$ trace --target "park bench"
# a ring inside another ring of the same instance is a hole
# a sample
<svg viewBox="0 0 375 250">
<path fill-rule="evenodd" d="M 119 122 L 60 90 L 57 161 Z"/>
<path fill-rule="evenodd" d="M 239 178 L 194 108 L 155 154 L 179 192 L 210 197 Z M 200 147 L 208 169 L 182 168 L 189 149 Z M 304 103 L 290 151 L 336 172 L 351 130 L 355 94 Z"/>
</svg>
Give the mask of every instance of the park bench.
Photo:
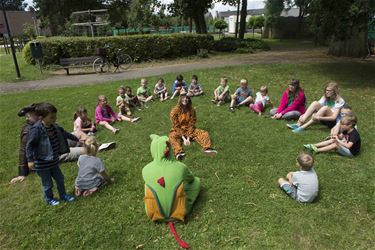
<svg viewBox="0 0 375 250">
<path fill-rule="evenodd" d="M 92 67 L 93 63 L 98 57 L 99 56 L 90 56 L 88 57 L 79 57 L 65 58 L 61 58 L 59 59 L 60 65 L 61 66 L 66 70 L 67 75 L 69 75 L 69 69 L 72 68 L 77 68 Z"/>
</svg>

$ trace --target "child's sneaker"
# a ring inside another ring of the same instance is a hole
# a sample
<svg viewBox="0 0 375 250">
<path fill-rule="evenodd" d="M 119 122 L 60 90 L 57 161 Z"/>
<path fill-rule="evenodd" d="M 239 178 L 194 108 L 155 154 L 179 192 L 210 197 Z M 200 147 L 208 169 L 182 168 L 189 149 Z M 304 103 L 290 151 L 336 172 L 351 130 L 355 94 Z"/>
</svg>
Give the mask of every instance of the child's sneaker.
<svg viewBox="0 0 375 250">
<path fill-rule="evenodd" d="M 299 127 L 296 123 L 292 123 L 294 124 L 286 124 L 287 127 L 293 130 Z"/>
<path fill-rule="evenodd" d="M 55 206 L 60 204 L 61 203 L 57 200 L 52 198 L 47 200 L 48 205 Z"/>
<path fill-rule="evenodd" d="M 214 99 L 211 100 L 212 103 L 217 104 L 217 101 Z"/>
<path fill-rule="evenodd" d="M 234 112 L 234 110 L 235 112 L 234 107 L 229 107 L 229 111 L 232 112 Z"/>
<path fill-rule="evenodd" d="M 318 153 L 317 147 L 315 145 L 311 144 L 305 144 L 304 147 L 314 153 Z"/>
<path fill-rule="evenodd" d="M 177 153 L 176 156 L 176 160 L 182 160 L 185 155 L 185 153 L 183 152 L 179 152 L 181 153 Z"/>
<path fill-rule="evenodd" d="M 61 199 L 62 200 L 67 202 L 71 202 L 75 200 L 76 199 L 72 196 L 66 194 L 62 196 Z"/>
<path fill-rule="evenodd" d="M 212 157 L 216 155 L 217 153 L 217 151 L 211 148 L 206 148 L 208 149 L 204 150 L 204 153 L 208 154 L 207 155 Z"/>
<path fill-rule="evenodd" d="M 296 128 L 291 131 L 294 133 L 299 133 L 305 130 L 303 129 L 305 128 L 299 127 Z"/>
<path fill-rule="evenodd" d="M 140 118 L 141 117 L 136 117 L 132 119 L 131 122 L 133 123 L 137 122 Z"/>
</svg>

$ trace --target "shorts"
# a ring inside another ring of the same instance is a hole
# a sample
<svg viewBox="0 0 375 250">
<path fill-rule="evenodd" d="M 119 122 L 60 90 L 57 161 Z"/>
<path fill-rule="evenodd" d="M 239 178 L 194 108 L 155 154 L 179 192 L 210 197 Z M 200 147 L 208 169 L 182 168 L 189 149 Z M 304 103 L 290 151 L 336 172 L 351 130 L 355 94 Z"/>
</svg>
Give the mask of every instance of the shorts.
<svg viewBox="0 0 375 250">
<path fill-rule="evenodd" d="M 296 200 L 297 200 L 297 191 L 296 187 L 292 185 L 289 183 L 286 182 L 281 185 L 280 186 L 281 189 L 292 198 Z"/>
<path fill-rule="evenodd" d="M 336 121 L 320 121 L 320 123 L 326 126 L 331 129 L 332 128 L 337 124 Z"/>
<path fill-rule="evenodd" d="M 337 150 L 337 153 L 343 156 L 350 157 L 354 157 L 350 150 L 350 149 L 347 148 L 341 145 L 340 144 Z"/>
</svg>

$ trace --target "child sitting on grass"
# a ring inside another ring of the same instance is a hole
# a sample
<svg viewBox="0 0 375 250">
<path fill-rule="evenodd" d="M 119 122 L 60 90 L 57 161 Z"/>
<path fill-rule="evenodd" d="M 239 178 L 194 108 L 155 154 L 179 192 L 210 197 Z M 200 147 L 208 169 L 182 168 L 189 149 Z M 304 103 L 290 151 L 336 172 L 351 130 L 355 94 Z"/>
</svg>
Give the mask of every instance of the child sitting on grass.
<svg viewBox="0 0 375 250">
<path fill-rule="evenodd" d="M 109 177 L 105 170 L 104 164 L 100 158 L 96 157 L 98 150 L 98 145 L 96 141 L 95 137 L 91 136 L 87 138 L 84 144 L 85 154 L 81 155 L 78 160 L 78 175 L 75 182 L 75 195 L 78 196 L 82 195 L 86 197 L 92 194 L 102 187 L 107 183 L 112 183 L 114 180 L 114 178 Z"/>
<path fill-rule="evenodd" d="M 203 94 L 203 90 L 201 86 L 198 82 L 198 78 L 195 74 L 194 76 L 193 74 L 192 79 L 190 86 L 189 85 L 187 96 L 191 97 L 196 96 L 202 95 Z"/>
<path fill-rule="evenodd" d="M 161 102 L 162 102 L 168 99 L 168 93 L 165 82 L 163 78 L 159 78 L 156 84 L 155 85 L 154 90 L 154 94 L 158 97 L 159 97 Z"/>
<path fill-rule="evenodd" d="M 353 157 L 358 155 L 360 151 L 361 144 L 361 140 L 360 136 L 358 132 L 355 128 L 357 121 L 356 116 L 344 116 L 340 122 L 340 129 L 341 133 L 337 136 L 333 136 L 332 138 L 322 142 L 315 144 L 307 144 L 303 146 L 315 153 L 335 151 L 342 156 Z"/>
<path fill-rule="evenodd" d="M 183 77 L 182 75 L 178 75 L 176 78 L 175 82 L 174 82 L 172 90 L 172 94 L 171 99 L 174 99 L 175 96 L 180 95 L 180 91 L 187 92 L 187 87 L 186 83 L 183 79 Z"/>
<path fill-rule="evenodd" d="M 260 91 L 256 93 L 256 98 L 254 104 L 250 104 L 249 107 L 253 112 L 258 113 L 259 116 L 262 116 L 261 115 L 264 110 L 266 106 L 266 105 L 270 105 L 270 99 L 268 95 L 268 91 L 267 86 L 261 86 L 260 89 Z"/>
<path fill-rule="evenodd" d="M 129 118 L 125 116 L 121 115 L 119 116 L 115 114 L 111 107 L 107 102 L 108 102 L 107 97 L 103 96 L 105 95 L 102 95 L 98 96 L 98 104 L 95 111 L 96 123 L 97 123 L 112 131 L 115 135 L 120 129 L 115 128 L 110 124 L 116 121 L 126 121 L 135 122 L 140 119 L 138 118 Z"/>
<path fill-rule="evenodd" d="M 317 174 L 313 168 L 314 158 L 309 154 L 305 153 L 301 153 L 297 158 L 297 165 L 300 169 L 300 171 L 293 172 L 289 172 L 286 177 L 286 179 L 280 178 L 278 181 L 280 188 L 286 192 L 290 197 L 297 201 L 302 203 L 311 202 L 315 199 L 318 194 L 319 189 L 318 180 Z"/>
<path fill-rule="evenodd" d="M 225 102 L 229 102 L 231 99 L 229 91 L 229 87 L 227 83 L 228 81 L 229 80 L 225 77 L 222 77 L 221 80 L 220 85 L 215 89 L 214 94 L 214 99 L 212 99 L 212 102 L 218 106 L 219 106 L 225 103 Z"/>
<path fill-rule="evenodd" d="M 59 194 L 61 200 L 68 202 L 74 201 L 74 197 L 67 195 L 66 193 L 64 181 L 64 176 L 59 166 L 59 156 L 70 151 L 67 140 L 68 138 L 74 141 L 78 140 L 75 136 L 67 132 L 61 127 L 55 124 L 57 117 L 56 115 L 57 111 L 56 107 L 49 103 L 40 103 L 35 108 L 35 113 L 40 119 L 30 129 L 28 137 L 28 141 L 26 147 L 26 156 L 29 168 L 34 169 L 41 179 L 44 192 L 44 196 L 47 204 L 55 206 L 59 204 L 58 200 L 54 199 L 52 187 L 53 187 L 52 177 L 55 181 Z"/>
<path fill-rule="evenodd" d="M 73 116 L 74 122 L 74 127 L 73 132 L 72 134 L 76 136 L 81 142 L 86 140 L 88 135 L 90 135 L 96 132 L 96 128 L 94 123 L 91 122 L 91 119 L 88 118 L 87 111 L 84 107 L 80 106 L 80 108 L 79 106 Z"/>
<path fill-rule="evenodd" d="M 240 84 L 240 86 L 231 97 L 232 98 L 231 103 L 229 109 L 230 112 L 234 112 L 234 108 L 237 107 L 237 108 L 243 105 L 250 105 L 248 104 L 253 103 L 254 100 L 252 95 L 253 95 L 252 89 L 249 86 L 248 88 L 248 83 L 247 79 L 241 79 Z"/>
<path fill-rule="evenodd" d="M 141 104 L 137 97 L 137 96 L 134 95 L 133 96 L 131 87 L 127 86 L 125 88 L 125 100 L 129 107 L 133 108 L 137 108 L 138 111 L 142 110 L 141 109 Z"/>
<path fill-rule="evenodd" d="M 141 78 L 141 85 L 137 90 L 137 97 L 141 104 L 142 105 L 146 108 L 148 108 L 146 105 L 146 103 L 150 102 L 153 98 L 153 97 L 150 92 L 147 85 L 148 83 L 147 79 L 143 78 L 142 80 Z"/>
<path fill-rule="evenodd" d="M 132 115 L 132 113 L 129 107 L 129 105 L 126 100 L 126 94 L 125 96 L 126 90 L 125 92 L 125 88 L 126 87 L 120 86 L 118 90 L 118 95 L 116 99 L 116 105 L 119 109 L 119 115 L 123 115 L 130 116 Z"/>
</svg>

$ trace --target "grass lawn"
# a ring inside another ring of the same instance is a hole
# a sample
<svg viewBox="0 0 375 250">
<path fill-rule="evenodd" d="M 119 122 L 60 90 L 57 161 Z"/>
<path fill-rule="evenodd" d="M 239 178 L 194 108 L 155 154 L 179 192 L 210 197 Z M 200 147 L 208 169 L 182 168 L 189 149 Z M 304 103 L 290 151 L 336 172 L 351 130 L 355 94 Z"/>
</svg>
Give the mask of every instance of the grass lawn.
<svg viewBox="0 0 375 250">
<path fill-rule="evenodd" d="M 197 74 L 206 91 L 206 95 L 192 99 L 198 115 L 197 127 L 208 130 L 219 155 L 213 159 L 205 157 L 196 143 L 186 149 L 187 156 L 184 161 L 193 173 L 201 178 L 202 186 L 201 193 L 186 224 L 177 225 L 177 231 L 194 249 L 270 249 L 369 249 L 375 247 L 375 181 L 375 136 L 374 123 L 375 81 L 374 63 L 336 63 L 332 64 L 276 64 L 243 66 L 191 72 L 183 74 L 188 81 L 192 73 Z M 97 136 L 100 142 L 117 141 L 117 149 L 99 153 L 111 175 L 115 176 L 117 182 L 89 198 L 79 198 L 73 203 L 50 207 L 43 202 L 40 179 L 33 173 L 24 182 L 9 186 L 8 181 L 17 173 L 19 130 L 24 120 L 16 116 L 19 108 L 33 102 L 46 101 L 54 103 L 58 109 L 58 123 L 70 131 L 73 125 L 72 117 L 77 105 L 85 105 L 93 115 L 97 94 L 106 94 L 113 106 L 118 86 L 122 84 L 132 86 L 135 91 L 140 79 L 130 81 L 108 84 L 1 95 L 0 128 L 1 133 L 0 168 L 0 248 L 70 249 L 85 248 L 112 249 L 133 249 L 138 246 L 147 249 L 178 249 L 177 245 L 165 224 L 151 224 L 144 211 L 143 195 L 144 185 L 141 174 L 142 168 L 152 160 L 149 149 L 151 134 L 166 135 L 170 129 L 169 112 L 176 100 L 163 103 L 155 101 L 150 108 L 136 113 L 143 119 L 137 124 L 124 123 L 115 125 L 122 129 L 116 136 L 100 127 Z M 286 196 L 276 185 L 277 179 L 296 169 L 295 158 L 303 149 L 303 144 L 321 141 L 329 134 L 329 129 L 317 124 L 301 134 L 293 134 L 285 127 L 285 121 L 274 121 L 266 116 L 260 117 L 243 108 L 233 113 L 228 112 L 227 106 L 217 107 L 210 102 L 212 92 L 223 75 L 227 75 L 232 92 L 243 77 L 248 78 L 252 87 L 257 89 L 264 84 L 268 85 L 271 98 L 276 104 L 289 79 L 294 78 L 300 79 L 309 103 L 321 97 L 324 84 L 331 80 L 339 82 L 342 95 L 353 108 L 359 119 L 358 127 L 362 137 L 362 153 L 354 159 L 340 157 L 334 153 L 320 154 L 316 156 L 315 168 L 320 182 L 320 193 L 316 202 L 306 205 L 298 204 Z M 68 192 L 72 194 L 77 170 L 76 163 L 67 163 L 60 166 L 65 176 L 65 184 Z M 170 74 L 164 76 L 169 88 L 175 76 Z M 153 84 L 158 77 L 150 77 L 149 82 Z"/>
<path fill-rule="evenodd" d="M 21 79 L 16 79 L 17 75 L 16 74 L 16 70 L 14 65 L 13 58 L 11 54 L 4 54 L 0 53 L 0 82 L 16 82 L 32 80 L 38 80 L 48 78 L 49 74 L 48 70 L 45 70 L 41 73 L 37 67 L 33 65 L 27 64 L 24 59 L 22 53 L 18 52 L 16 54 L 19 67 L 21 75 Z"/>
</svg>

